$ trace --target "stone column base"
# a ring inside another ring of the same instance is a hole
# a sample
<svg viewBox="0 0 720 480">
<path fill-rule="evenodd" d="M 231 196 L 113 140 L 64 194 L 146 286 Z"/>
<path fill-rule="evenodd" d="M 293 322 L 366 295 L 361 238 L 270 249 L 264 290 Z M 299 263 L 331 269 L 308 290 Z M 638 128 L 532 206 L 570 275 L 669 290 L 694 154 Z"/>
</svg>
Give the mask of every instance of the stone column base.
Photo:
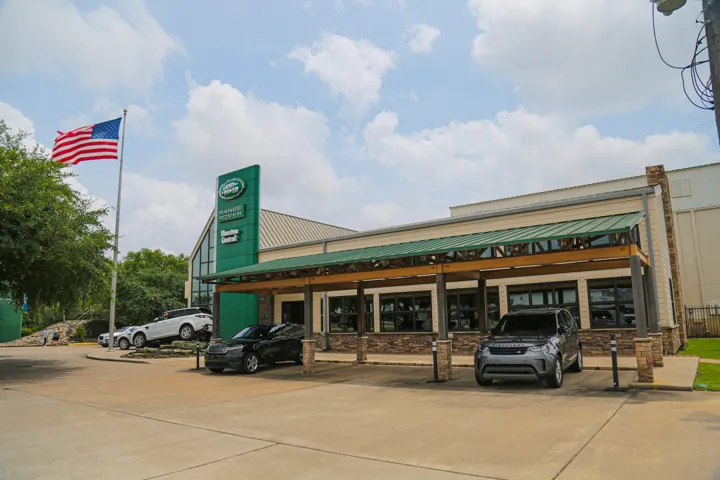
<svg viewBox="0 0 720 480">
<path fill-rule="evenodd" d="M 653 363 L 653 367 L 664 367 L 663 354 L 663 334 L 660 332 L 656 333 L 648 333 L 651 340 L 651 346 Z"/>
<path fill-rule="evenodd" d="M 451 353 L 452 343 L 450 340 L 437 340 L 438 376 L 438 381 L 445 382 L 452 379 L 452 351 Z"/>
<path fill-rule="evenodd" d="M 638 382 L 647 383 L 653 383 L 654 381 L 652 345 L 652 338 L 634 338 L 637 366 Z"/>
<path fill-rule="evenodd" d="M 303 374 L 310 374 L 314 373 L 315 361 L 315 340 L 302 340 L 303 354 Z"/>
<path fill-rule="evenodd" d="M 357 362 L 361 364 L 367 362 L 368 344 L 368 336 L 357 336 Z"/>
</svg>

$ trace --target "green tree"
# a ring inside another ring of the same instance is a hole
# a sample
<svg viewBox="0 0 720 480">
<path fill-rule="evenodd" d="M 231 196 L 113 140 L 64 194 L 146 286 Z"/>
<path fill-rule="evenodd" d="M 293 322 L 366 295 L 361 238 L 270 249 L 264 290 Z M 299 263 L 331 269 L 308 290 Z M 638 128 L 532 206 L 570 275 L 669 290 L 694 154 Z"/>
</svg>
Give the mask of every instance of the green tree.
<svg viewBox="0 0 720 480">
<path fill-rule="evenodd" d="M 66 181 L 72 174 L 70 170 L 50 160 L 45 150 L 38 146 L 30 149 L 26 144 L 27 135 L 23 133 L 13 134 L 1 119 L 0 121 L 0 295 L 10 295 L 16 305 L 21 305 L 26 294 L 32 311 L 45 307 L 71 312 L 96 295 L 101 295 L 110 273 L 110 263 L 105 255 L 110 246 L 111 235 L 102 225 L 101 220 L 108 210 L 92 208 L 90 200 L 73 189 Z"/>
<path fill-rule="evenodd" d="M 184 287 L 188 269 L 188 258 L 184 255 L 177 255 L 165 253 L 160 250 L 143 249 L 136 252 L 129 252 L 118 266 L 118 284 L 116 312 L 118 320 L 129 325 L 139 325 L 151 322 L 158 315 L 167 310 L 185 307 L 186 303 L 184 296 Z"/>
</svg>

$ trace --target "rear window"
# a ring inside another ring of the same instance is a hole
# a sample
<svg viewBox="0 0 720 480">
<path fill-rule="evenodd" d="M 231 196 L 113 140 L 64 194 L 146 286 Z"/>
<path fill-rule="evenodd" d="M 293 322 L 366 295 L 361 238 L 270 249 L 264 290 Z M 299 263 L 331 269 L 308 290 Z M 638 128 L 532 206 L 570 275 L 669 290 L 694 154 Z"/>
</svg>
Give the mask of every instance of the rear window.
<svg viewBox="0 0 720 480">
<path fill-rule="evenodd" d="M 556 319 L 554 314 L 541 314 L 507 315 L 502 318 L 494 331 L 496 334 L 511 335 L 525 335 L 529 336 L 540 335 L 553 335 L 557 333 Z"/>
</svg>

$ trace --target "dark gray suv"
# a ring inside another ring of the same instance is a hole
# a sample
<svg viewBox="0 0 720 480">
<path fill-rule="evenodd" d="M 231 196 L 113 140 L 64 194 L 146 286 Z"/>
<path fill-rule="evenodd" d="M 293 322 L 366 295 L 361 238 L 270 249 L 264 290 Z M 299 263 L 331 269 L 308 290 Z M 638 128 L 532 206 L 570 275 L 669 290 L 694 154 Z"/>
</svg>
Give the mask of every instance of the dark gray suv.
<svg viewBox="0 0 720 480">
<path fill-rule="evenodd" d="M 549 388 L 558 388 L 562 386 L 564 373 L 567 369 L 578 372 L 582 371 L 583 366 L 582 345 L 579 339 L 578 328 L 575 320 L 567 310 L 559 308 L 548 308 L 518 311 L 509 313 L 502 318 L 486 340 L 482 341 L 475 355 L 475 375 L 477 383 L 482 386 L 488 386 L 496 379 L 505 379 L 534 380 L 545 377 Z"/>
</svg>

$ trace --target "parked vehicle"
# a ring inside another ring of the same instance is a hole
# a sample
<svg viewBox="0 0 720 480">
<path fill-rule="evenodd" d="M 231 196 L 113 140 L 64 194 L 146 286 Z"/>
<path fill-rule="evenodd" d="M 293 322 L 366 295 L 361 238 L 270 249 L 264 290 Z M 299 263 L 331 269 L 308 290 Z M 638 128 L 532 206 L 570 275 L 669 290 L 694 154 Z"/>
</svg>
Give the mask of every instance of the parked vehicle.
<svg viewBox="0 0 720 480">
<path fill-rule="evenodd" d="M 98 336 L 98 344 L 102 346 L 103 347 L 108 347 L 109 345 L 109 333 L 105 333 Z M 128 329 L 130 327 L 119 327 L 114 333 L 116 336 Z"/>
<path fill-rule="evenodd" d="M 545 379 L 549 388 L 558 388 L 562 386 L 564 373 L 567 369 L 577 372 L 582 371 L 583 365 L 582 345 L 579 339 L 577 324 L 568 311 L 560 308 L 548 308 L 517 311 L 506 314 L 492 331 L 491 335 L 481 343 L 475 355 L 475 379 L 480 386 L 489 386 L 495 379 L 530 380 Z"/>
<path fill-rule="evenodd" d="M 127 327 L 124 331 L 115 334 L 114 339 L 114 346 L 118 347 L 122 350 L 128 350 L 132 344 L 132 340 L 134 333 L 141 327 L 133 326 L 131 327 Z"/>
<path fill-rule="evenodd" d="M 285 361 L 294 361 L 298 365 L 303 363 L 302 340 L 304 336 L 303 326 L 292 324 L 278 324 L 276 325 L 257 325 L 249 326 L 239 332 L 230 341 L 216 343 L 209 345 L 205 353 L 205 367 L 213 373 L 219 373 L 228 368 L 250 374 L 256 373 L 261 365 Z"/>
<path fill-rule="evenodd" d="M 163 340 L 170 340 L 178 337 L 185 341 L 193 339 L 198 331 L 206 329 L 211 331 L 213 322 L 212 314 L 209 309 L 201 307 L 193 307 L 168 311 L 156 318 L 150 323 L 140 327 L 132 334 L 132 344 L 139 349 L 149 343 L 153 343 Z"/>
</svg>

